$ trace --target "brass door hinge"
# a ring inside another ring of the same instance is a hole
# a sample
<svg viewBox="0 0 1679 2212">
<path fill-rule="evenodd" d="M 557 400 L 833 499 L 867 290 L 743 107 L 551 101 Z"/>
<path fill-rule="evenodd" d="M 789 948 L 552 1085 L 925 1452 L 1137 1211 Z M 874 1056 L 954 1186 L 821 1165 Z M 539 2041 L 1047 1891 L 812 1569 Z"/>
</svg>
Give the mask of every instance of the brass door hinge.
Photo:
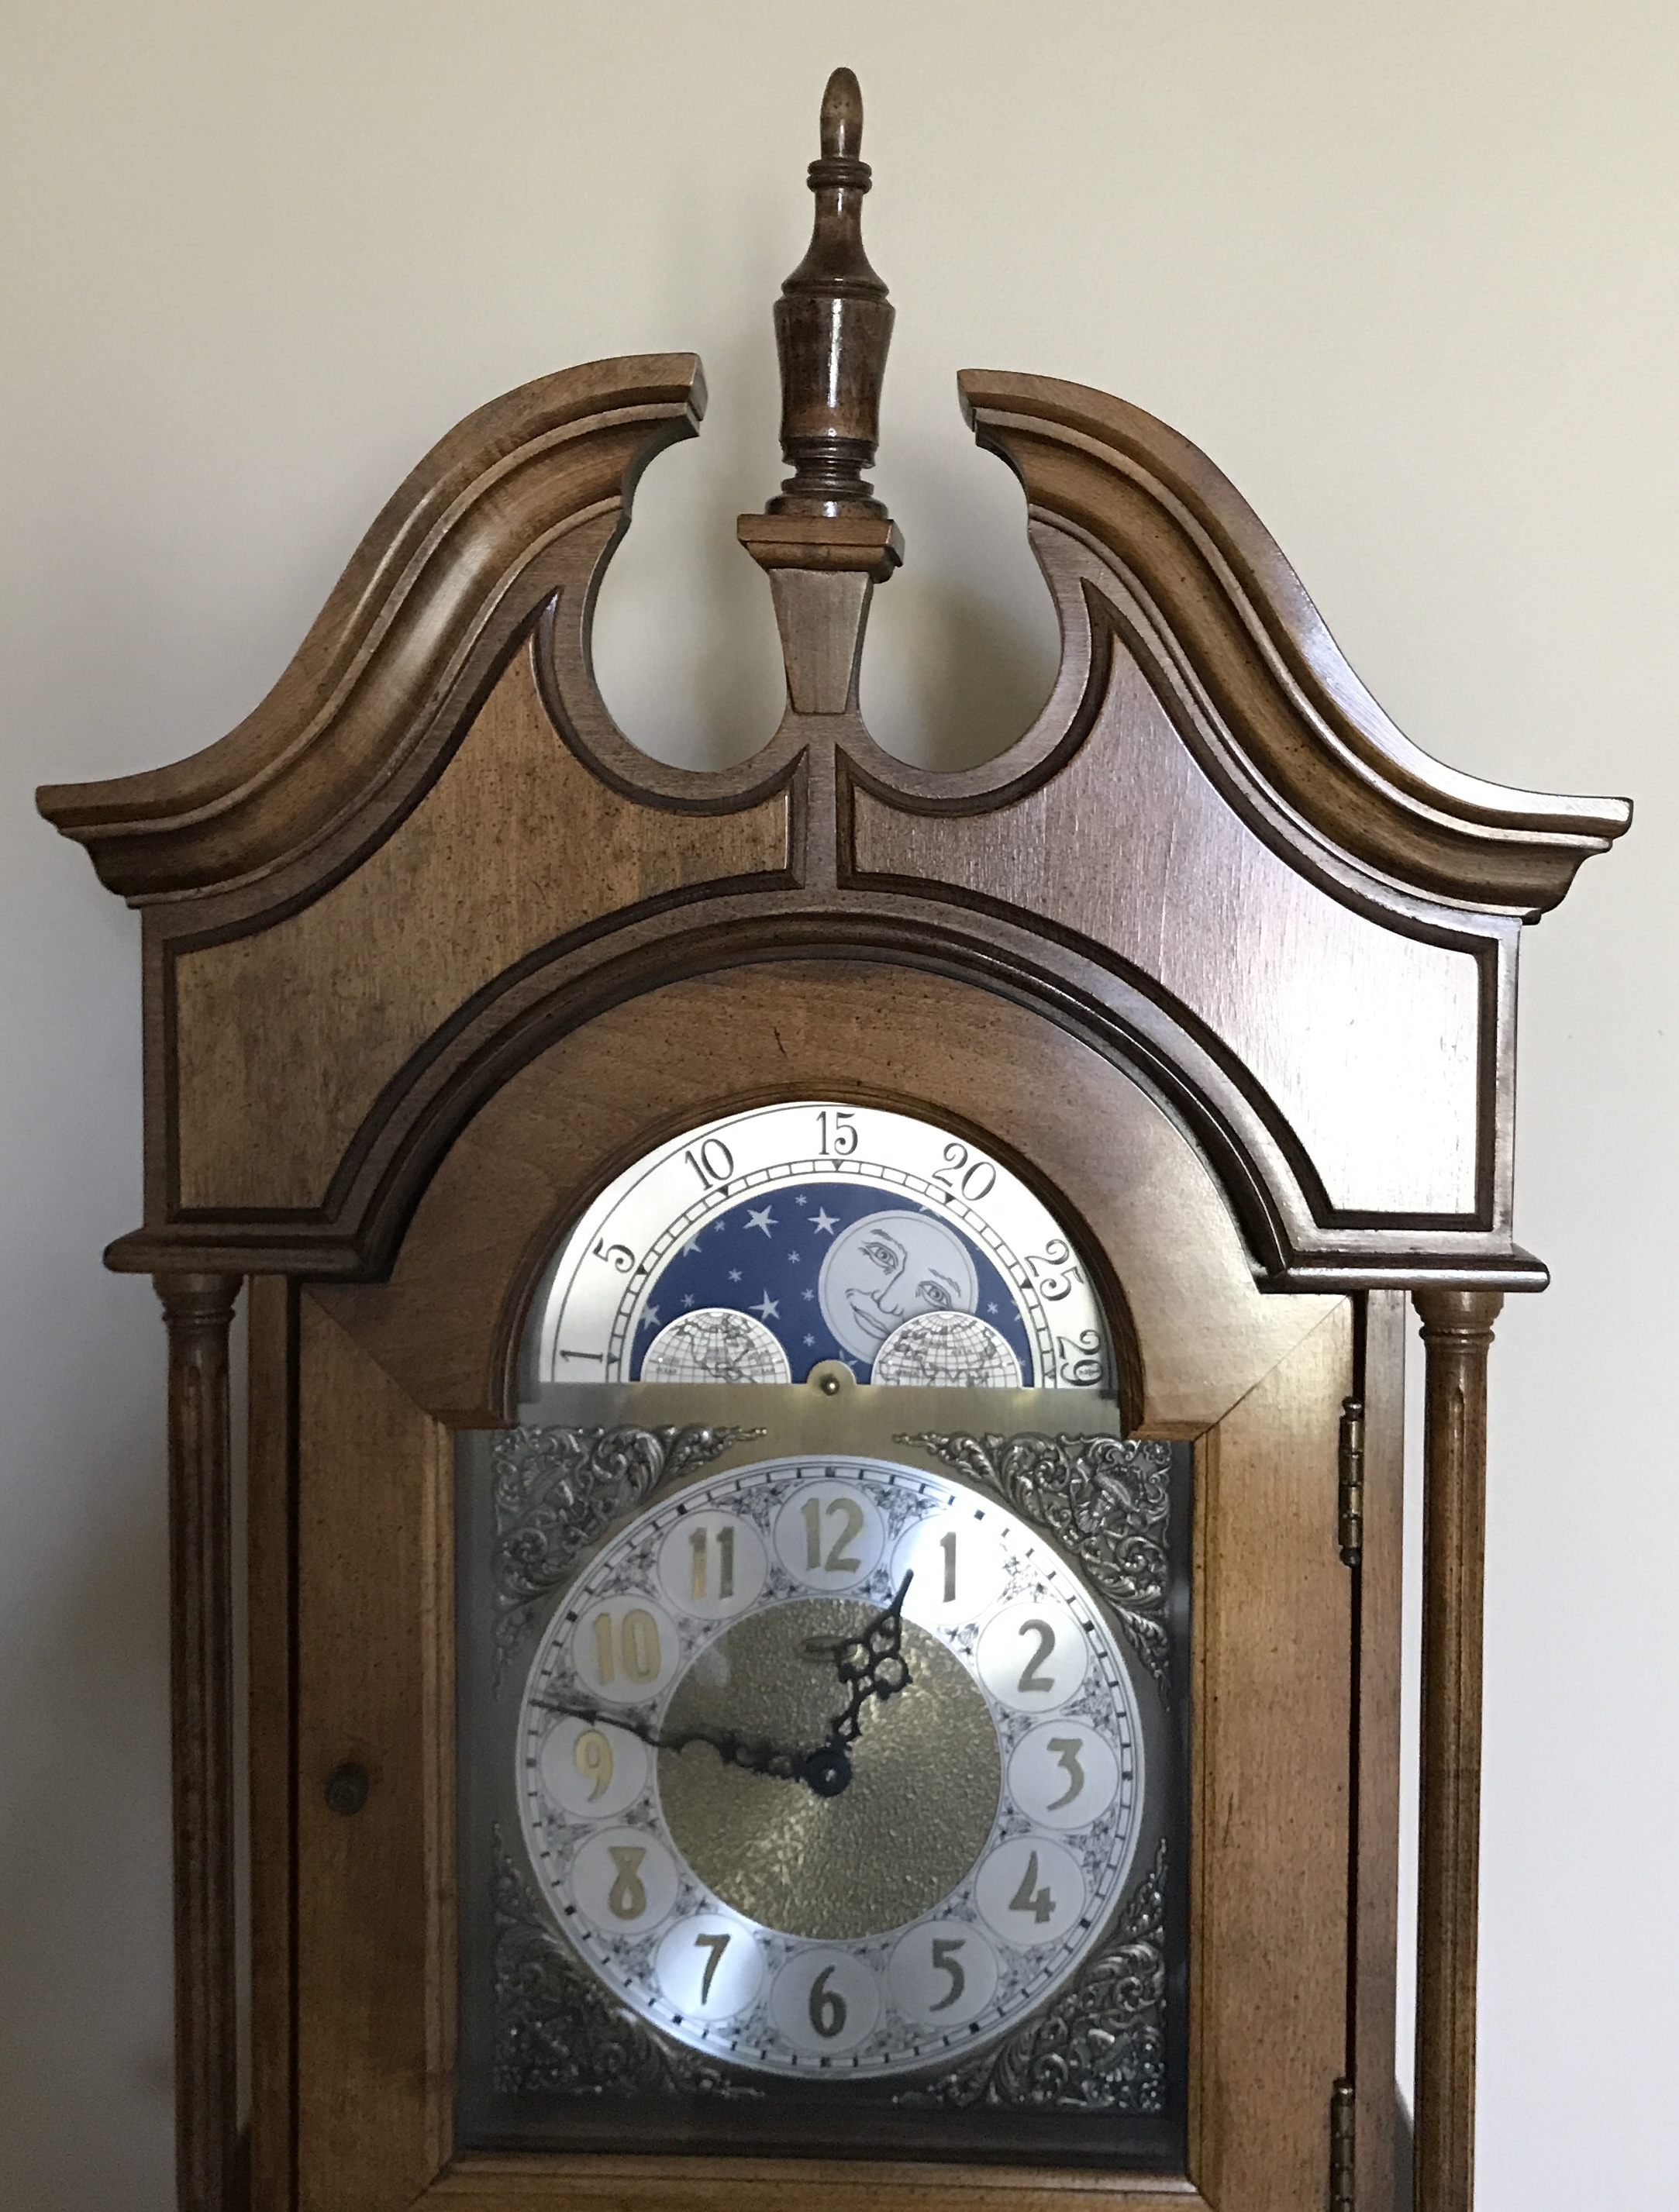
<svg viewBox="0 0 1679 2212">
<path fill-rule="evenodd" d="M 1350 1569 L 1361 1565 L 1364 1506 L 1364 1405 L 1359 1399 L 1345 1400 L 1339 1425 L 1338 1540 L 1341 1560 Z"/>
<path fill-rule="evenodd" d="M 1330 2098 L 1329 2212 L 1354 2212 L 1355 2101 L 1354 2083 L 1343 2077 L 1335 2082 Z"/>
</svg>

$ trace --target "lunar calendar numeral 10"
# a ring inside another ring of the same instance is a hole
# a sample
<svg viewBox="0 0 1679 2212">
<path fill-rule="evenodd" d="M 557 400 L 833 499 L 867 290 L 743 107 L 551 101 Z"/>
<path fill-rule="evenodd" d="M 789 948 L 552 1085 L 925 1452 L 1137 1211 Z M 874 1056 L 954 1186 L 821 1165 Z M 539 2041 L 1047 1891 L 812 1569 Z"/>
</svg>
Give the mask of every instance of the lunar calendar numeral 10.
<svg viewBox="0 0 1679 2212">
<path fill-rule="evenodd" d="M 727 1182 L 734 1172 L 734 1158 L 730 1148 L 720 1139 L 714 1137 L 704 1139 L 698 1146 L 684 1151 L 684 1159 L 693 1170 L 703 1187 L 708 1188 Z"/>
</svg>

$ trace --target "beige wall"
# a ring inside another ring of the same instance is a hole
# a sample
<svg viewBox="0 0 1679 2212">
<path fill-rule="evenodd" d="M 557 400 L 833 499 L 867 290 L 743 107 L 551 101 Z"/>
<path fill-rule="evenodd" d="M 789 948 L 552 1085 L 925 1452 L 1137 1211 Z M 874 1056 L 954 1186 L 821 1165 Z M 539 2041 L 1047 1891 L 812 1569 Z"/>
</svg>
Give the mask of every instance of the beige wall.
<svg viewBox="0 0 1679 2212">
<path fill-rule="evenodd" d="M 614 351 L 697 346 L 715 397 L 705 438 L 658 464 L 602 605 L 600 671 L 620 718 L 653 750 L 710 759 L 753 749 L 775 720 L 774 636 L 761 580 L 731 542 L 734 513 L 763 501 L 775 477 L 770 299 L 803 246 L 801 170 L 826 70 L 851 62 L 869 98 L 870 246 L 899 306 L 879 478 L 909 541 L 909 567 L 879 601 L 865 702 L 886 742 L 946 761 L 989 752 L 1022 724 L 1048 672 L 1049 611 L 1020 542 L 1019 494 L 960 430 L 951 377 L 964 363 L 1041 370 L 1113 389 L 1169 418 L 1226 467 L 1290 551 L 1356 666 L 1409 733 L 1454 765 L 1522 785 L 1634 793 L 1639 825 L 1530 945 L 1524 1013 L 1519 1231 L 1555 1268 L 1554 1291 L 1509 1310 L 1497 1352 L 1491 1511 L 1481 2163 L 1482 2212 L 1670 2205 L 1676 2008 L 1676 1315 L 1660 1258 L 1673 1249 L 1675 649 L 1679 633 L 1679 15 L 1633 0 L 996 4 L 531 0 L 293 0 L 265 8 L 161 0 L 9 0 L 0 21 L 4 632 L 0 967 L 0 2202 L 25 2212 L 160 2212 L 168 2198 L 165 1638 L 159 1332 L 148 1286 L 100 1273 L 99 1247 L 137 1218 L 139 1121 L 136 926 L 30 809 L 38 779 L 113 775 L 170 759 L 220 733 L 272 680 L 365 523 L 416 457 L 470 406 L 550 368 Z"/>
</svg>

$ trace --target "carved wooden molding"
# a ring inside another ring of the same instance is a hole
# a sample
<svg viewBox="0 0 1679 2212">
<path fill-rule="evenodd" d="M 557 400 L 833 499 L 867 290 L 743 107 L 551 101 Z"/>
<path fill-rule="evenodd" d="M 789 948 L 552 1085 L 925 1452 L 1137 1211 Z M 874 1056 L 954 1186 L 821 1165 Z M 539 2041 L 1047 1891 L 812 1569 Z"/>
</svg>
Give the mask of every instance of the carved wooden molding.
<svg viewBox="0 0 1679 2212">
<path fill-rule="evenodd" d="M 1168 426 L 1125 401 L 1086 387 L 1031 375 L 966 370 L 958 379 L 965 413 L 980 443 L 1002 458 L 1024 483 L 1035 520 L 1098 549 L 1133 585 L 1216 710 L 1232 742 L 1232 770 L 1265 786 L 1322 836 L 1401 884 L 1475 908 L 1535 918 L 1562 899 L 1583 860 L 1605 850 L 1631 821 L 1627 801 L 1528 793 L 1484 782 L 1437 763 L 1397 730 L 1348 665 L 1286 557 L 1238 491 L 1205 455 Z"/>
<path fill-rule="evenodd" d="M 468 416 L 424 457 L 372 526 L 289 665 L 254 713 L 221 741 L 170 767 L 100 783 L 43 787 L 37 803 L 50 822 L 87 847 L 104 884 L 137 903 L 245 884 L 319 848 L 332 832 L 366 809 L 383 830 L 418 793 L 517 635 L 556 590 L 584 588 L 624 526 L 638 473 L 665 445 L 693 434 L 706 399 L 697 358 L 676 353 L 587 363 L 520 387 Z M 344 856 L 334 849 L 324 872 L 342 869 Z"/>
</svg>

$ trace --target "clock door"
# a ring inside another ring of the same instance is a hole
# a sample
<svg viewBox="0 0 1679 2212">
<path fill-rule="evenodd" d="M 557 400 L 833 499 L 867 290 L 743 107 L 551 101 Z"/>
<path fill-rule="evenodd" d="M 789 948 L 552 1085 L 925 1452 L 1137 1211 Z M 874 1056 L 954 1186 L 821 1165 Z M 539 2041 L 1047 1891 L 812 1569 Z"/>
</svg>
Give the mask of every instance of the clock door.
<svg viewBox="0 0 1679 2212">
<path fill-rule="evenodd" d="M 1346 2063 L 1354 1626 L 1336 1529 L 1337 1430 L 1365 1329 L 1347 1300 L 1261 1297 L 1213 1178 L 1170 1118 L 1109 1060 L 982 990 L 865 964 L 808 963 L 746 970 L 651 993 L 549 1048 L 488 1105 L 423 1199 L 388 1285 L 307 1292 L 296 1322 L 306 1421 L 299 1451 L 297 2130 L 301 2201 L 394 2204 L 402 2191 L 685 2204 L 715 2185 L 768 2204 L 802 2175 L 843 2203 L 872 2203 L 895 2164 L 963 2189 L 1049 2171 L 1144 2204 L 1161 2190 L 1279 2207 L 1321 2166 L 1325 2114 Z M 552 1109 L 600 1067 L 644 1068 L 642 1039 L 660 1042 L 664 1077 L 616 1093 L 609 1150 Z M 750 1092 L 761 1069 L 718 1044 L 720 1023 L 795 1095 L 730 1109 L 721 1067 Z M 890 1103 L 833 1080 L 865 1025 Z M 1364 1911 L 1387 1906 L 1389 1835 L 1372 1858 Z M 1393 1623 L 1373 1602 L 1360 1632 L 1385 1649 Z M 471 1410 L 508 1389 L 500 1424 Z"/>
</svg>

